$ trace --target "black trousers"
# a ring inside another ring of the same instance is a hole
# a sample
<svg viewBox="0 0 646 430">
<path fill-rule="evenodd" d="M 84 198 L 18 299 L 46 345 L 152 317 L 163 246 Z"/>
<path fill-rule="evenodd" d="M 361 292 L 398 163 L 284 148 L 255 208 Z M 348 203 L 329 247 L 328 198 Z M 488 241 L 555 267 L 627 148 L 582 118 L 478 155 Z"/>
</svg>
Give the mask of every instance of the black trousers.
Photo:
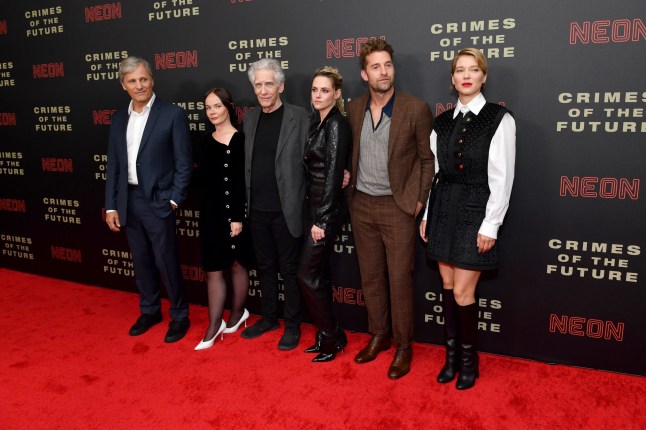
<svg viewBox="0 0 646 430">
<path fill-rule="evenodd" d="M 185 288 L 180 266 L 176 232 L 176 218 L 174 213 L 165 218 L 160 218 L 153 213 L 148 202 L 138 188 L 128 188 L 128 211 L 125 229 L 133 259 L 135 274 L 135 281 L 140 294 L 140 310 L 142 314 L 154 314 L 160 312 L 160 280 L 165 284 L 171 305 L 169 313 L 172 320 L 180 320 L 188 317 L 188 303 L 185 297 Z"/>
<path fill-rule="evenodd" d="M 338 322 L 333 312 L 332 291 L 329 262 L 335 239 L 341 224 L 339 220 L 345 217 L 346 212 L 341 213 L 336 219 L 331 221 L 325 231 L 325 239 L 315 243 L 311 237 L 312 219 L 311 214 L 307 208 L 304 212 L 304 236 L 298 273 L 298 281 L 303 299 L 307 306 L 313 321 L 319 329 L 328 335 L 332 335 L 338 329 Z"/>
<path fill-rule="evenodd" d="M 282 212 L 265 212 L 250 210 L 249 225 L 252 238 L 261 290 L 261 308 L 262 318 L 272 322 L 277 322 L 278 298 L 278 273 L 280 272 L 284 286 L 284 318 L 286 327 L 299 328 L 301 323 L 301 299 L 296 277 L 299 261 L 301 238 L 292 236 L 288 228 Z"/>
</svg>

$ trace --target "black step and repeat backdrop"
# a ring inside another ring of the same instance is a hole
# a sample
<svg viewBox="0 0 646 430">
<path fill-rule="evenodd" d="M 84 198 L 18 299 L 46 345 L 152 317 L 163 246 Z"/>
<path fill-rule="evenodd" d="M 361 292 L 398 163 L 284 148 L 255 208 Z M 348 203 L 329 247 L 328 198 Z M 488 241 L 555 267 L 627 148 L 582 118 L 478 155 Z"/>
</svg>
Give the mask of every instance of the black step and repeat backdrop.
<svg viewBox="0 0 646 430">
<path fill-rule="evenodd" d="M 134 273 L 125 237 L 109 232 L 102 218 L 107 139 L 112 112 L 126 107 L 129 99 L 118 83 L 118 61 L 131 54 L 145 57 L 154 65 L 156 95 L 186 109 L 195 142 L 208 130 L 203 111 L 203 92 L 213 86 L 225 86 L 235 95 L 241 120 L 256 100 L 246 74 L 249 63 L 264 57 L 278 58 L 287 75 L 284 100 L 307 107 L 311 72 L 324 64 L 337 66 L 345 76 L 344 99 L 354 98 L 366 91 L 359 74 L 358 54 L 360 45 L 369 38 L 385 38 L 395 47 L 396 87 L 425 99 L 436 116 L 453 105 L 456 96 L 450 92 L 449 62 L 458 50 L 472 45 L 482 49 L 489 60 L 490 71 L 485 94 L 489 101 L 503 103 L 515 112 L 518 131 L 517 175 L 510 208 L 501 237 L 503 263 L 497 272 L 485 275 L 479 289 L 481 350 L 506 355 L 646 375 L 646 314 L 644 201 L 640 196 L 645 157 L 646 37 L 643 1 L 635 0 L 611 3 L 576 0 L 562 3 L 500 1 L 282 0 L 124 0 L 105 4 L 88 0 L 41 0 L 26 2 L 4 2 L 0 7 L 0 261 L 2 267 L 134 292 Z M 335 306 L 346 328 L 365 332 L 367 324 L 350 223 L 337 239 L 333 261 Z M 437 268 L 426 262 L 421 244 L 416 259 L 416 340 L 440 344 L 442 335 L 441 284 Z M 199 265 L 199 198 L 193 189 L 186 204 L 178 212 L 177 233 L 181 240 L 182 267 L 192 302 L 206 304 L 205 275 Z M 259 310 L 259 286 L 252 271 L 249 308 Z"/>
</svg>

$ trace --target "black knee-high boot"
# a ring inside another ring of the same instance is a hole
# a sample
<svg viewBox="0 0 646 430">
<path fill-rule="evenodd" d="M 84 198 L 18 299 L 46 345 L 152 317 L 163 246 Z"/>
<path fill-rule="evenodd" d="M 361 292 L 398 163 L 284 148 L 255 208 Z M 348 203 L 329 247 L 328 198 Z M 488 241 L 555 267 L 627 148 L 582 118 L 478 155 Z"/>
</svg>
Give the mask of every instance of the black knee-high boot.
<svg viewBox="0 0 646 430">
<path fill-rule="evenodd" d="M 454 379 L 459 369 L 459 351 L 458 346 L 459 328 L 457 312 L 457 304 L 452 290 L 443 289 L 443 305 L 444 327 L 445 338 L 446 356 L 444 365 L 437 377 L 437 382 L 442 383 L 448 383 Z"/>
<path fill-rule="evenodd" d="M 479 376 L 479 360 L 477 350 L 477 331 L 478 315 L 477 302 L 466 306 L 457 306 L 460 330 L 460 337 L 459 341 L 460 349 L 460 373 L 456 385 L 457 389 L 462 390 L 474 387 L 476 378 Z"/>
</svg>

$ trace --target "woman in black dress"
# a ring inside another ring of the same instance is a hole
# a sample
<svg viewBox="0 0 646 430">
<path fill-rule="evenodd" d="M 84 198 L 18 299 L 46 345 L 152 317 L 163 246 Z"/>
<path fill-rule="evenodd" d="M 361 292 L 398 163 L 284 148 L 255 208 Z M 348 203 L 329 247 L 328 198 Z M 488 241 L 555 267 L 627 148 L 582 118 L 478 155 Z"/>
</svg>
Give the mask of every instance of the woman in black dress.
<svg viewBox="0 0 646 430">
<path fill-rule="evenodd" d="M 438 262 L 443 284 L 443 310 L 446 341 L 446 361 L 437 378 L 439 383 L 451 382 L 459 371 L 456 389 L 471 389 L 480 373 L 476 343 L 477 339 L 478 310 L 475 296 L 476 286 L 482 270 L 495 269 L 498 263 L 497 235 L 508 207 L 514 174 L 515 152 L 515 123 L 510 111 L 500 105 L 487 102 L 481 92 L 487 79 L 487 63 L 482 53 L 474 47 L 460 50 L 454 60 L 451 71 L 452 83 L 459 96 L 455 109 L 445 112 L 436 119 L 431 137 L 431 149 L 436 158 L 436 175 L 426 214 L 420 226 L 420 234 L 428 244 L 428 257 Z"/>
<path fill-rule="evenodd" d="M 319 354 L 312 361 L 317 362 L 333 361 L 337 352 L 343 349 L 347 343 L 347 338 L 343 330 L 339 325 L 333 313 L 331 284 L 329 276 L 329 260 L 336 236 L 347 215 L 347 204 L 342 188 L 344 173 L 350 151 L 352 139 L 350 127 L 343 113 L 343 102 L 341 98 L 342 79 L 337 70 L 331 67 L 325 67 L 316 71 L 313 78 L 311 92 L 311 99 L 314 109 L 309 136 L 304 151 L 304 161 L 307 172 L 307 190 L 304 211 L 304 241 L 298 275 L 298 282 L 303 298 L 318 329 L 316 343 L 304 352 Z"/>
<path fill-rule="evenodd" d="M 232 99 L 227 89 L 215 88 L 206 93 L 205 108 L 208 119 L 215 127 L 215 131 L 205 136 L 200 157 L 199 172 L 201 195 L 200 233 L 202 265 L 207 274 L 207 281 L 209 308 L 209 324 L 203 339 L 194 349 L 199 350 L 211 347 L 219 334 L 235 332 L 242 323 L 246 324 L 249 313 L 244 307 L 249 285 L 247 266 L 251 261 L 251 248 L 248 230 L 245 223 L 246 213 L 246 205 L 244 171 L 244 136 L 232 123 L 236 117 Z M 222 318 L 226 294 L 225 270 L 229 272 L 233 287 L 232 308 L 228 324 Z"/>
</svg>

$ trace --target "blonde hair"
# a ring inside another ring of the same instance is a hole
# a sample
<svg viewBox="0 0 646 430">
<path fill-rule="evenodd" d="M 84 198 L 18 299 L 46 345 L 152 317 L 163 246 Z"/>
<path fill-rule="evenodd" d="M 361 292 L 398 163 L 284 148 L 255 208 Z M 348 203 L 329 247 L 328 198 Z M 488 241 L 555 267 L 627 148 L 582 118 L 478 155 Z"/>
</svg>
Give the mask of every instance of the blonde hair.
<svg viewBox="0 0 646 430">
<path fill-rule="evenodd" d="M 479 67 L 482 71 L 486 77 L 488 71 L 488 67 L 486 59 L 484 55 L 481 51 L 476 48 L 471 47 L 469 48 L 465 48 L 459 51 L 455 57 L 452 62 L 451 71 L 451 76 L 454 74 L 456 67 L 457 62 L 460 57 L 469 55 L 474 57 Z M 455 86 L 451 83 L 450 90 L 455 90 Z M 486 84 L 483 81 L 482 88 L 483 90 Z"/>
<path fill-rule="evenodd" d="M 453 75 L 455 71 L 457 62 L 460 56 L 470 55 L 474 57 L 476 60 L 479 68 L 483 71 L 484 75 L 487 75 L 488 69 L 487 61 L 484 55 L 481 51 L 476 48 L 470 47 L 472 48 L 467 48 L 460 50 L 456 56 L 453 60 L 451 68 L 451 75 Z"/>
<path fill-rule="evenodd" d="M 316 77 L 325 77 L 330 79 L 334 90 L 342 90 L 342 77 L 339 72 L 337 68 L 329 66 L 325 66 L 316 70 L 312 78 L 312 82 Z M 337 109 L 342 113 L 340 114 L 345 114 L 344 107 L 344 103 L 342 97 L 336 100 L 336 105 Z"/>
</svg>

